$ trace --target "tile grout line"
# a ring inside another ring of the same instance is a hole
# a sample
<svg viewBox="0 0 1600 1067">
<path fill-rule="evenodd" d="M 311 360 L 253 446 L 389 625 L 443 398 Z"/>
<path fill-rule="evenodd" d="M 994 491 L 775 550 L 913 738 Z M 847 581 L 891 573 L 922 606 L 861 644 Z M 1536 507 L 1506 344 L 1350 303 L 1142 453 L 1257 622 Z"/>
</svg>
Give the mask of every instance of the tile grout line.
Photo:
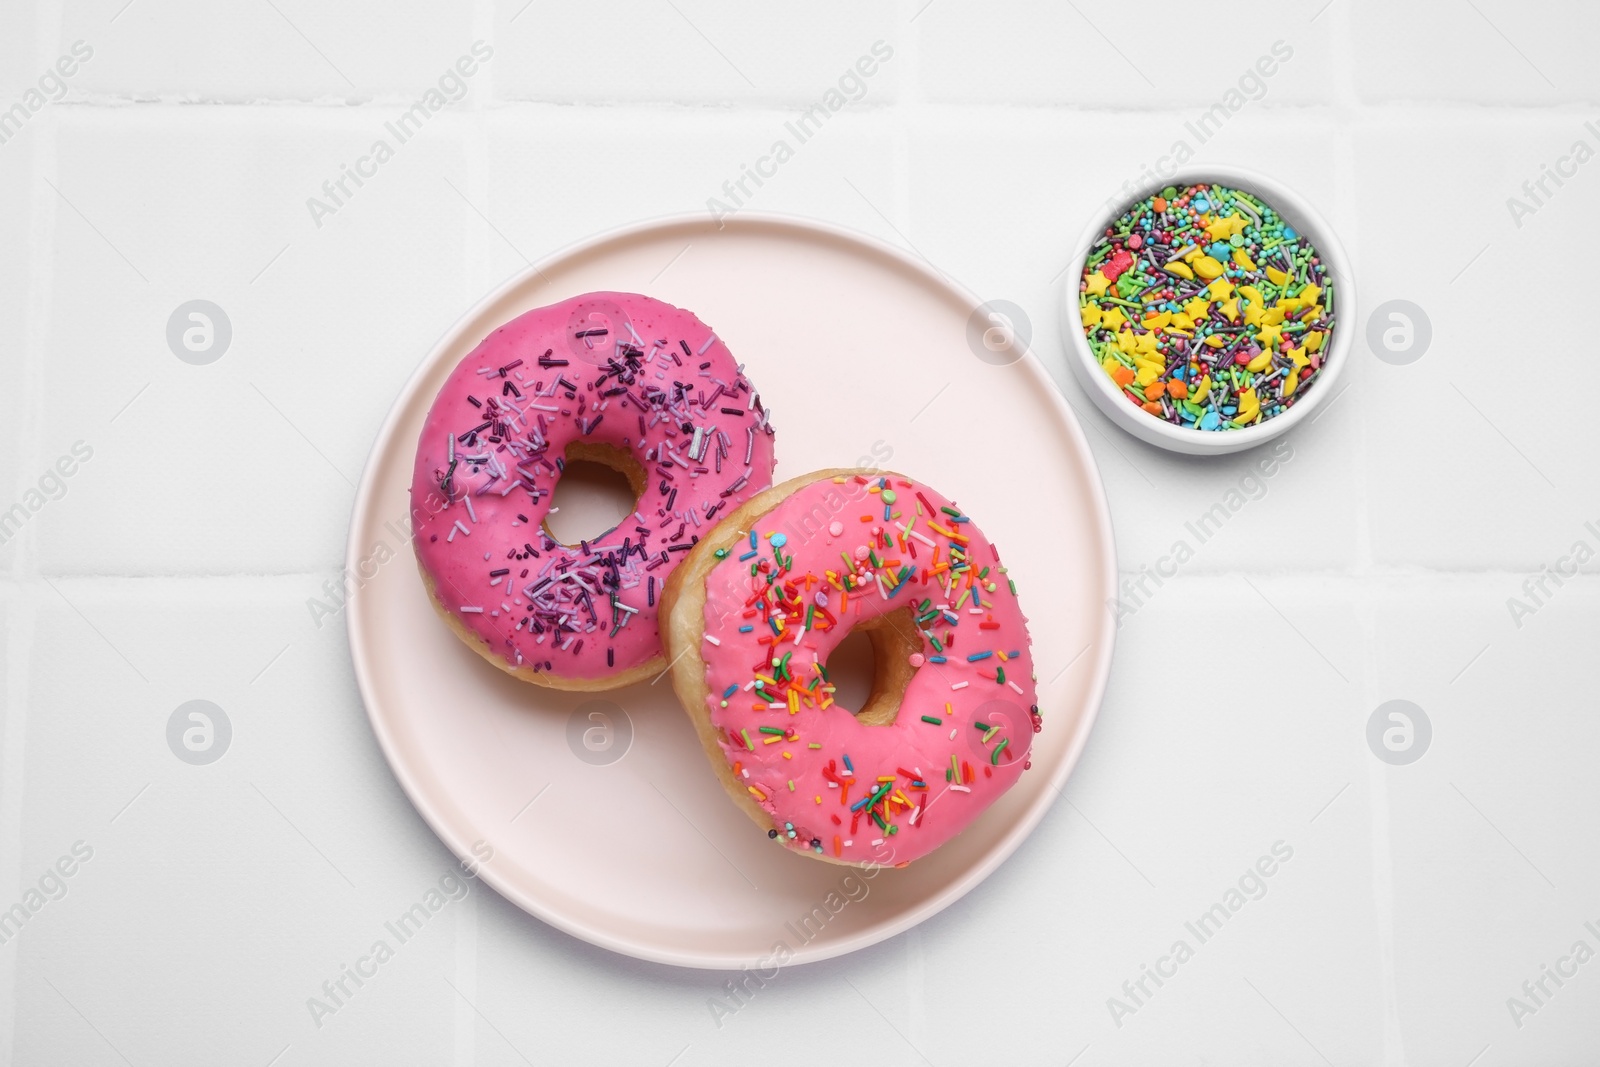
<svg viewBox="0 0 1600 1067">
<path fill-rule="evenodd" d="M 1383 766 L 1373 759 L 1367 764 L 1372 887 L 1381 998 L 1380 1005 L 1384 1063 L 1404 1063 L 1405 1050 L 1397 1000 L 1394 878 L 1389 794 Z M 1333 68 L 1341 73 L 1334 118 L 1343 148 L 1338 161 L 1338 201 L 1345 218 L 1358 218 L 1360 207 L 1354 163 L 1355 132 L 1368 111 L 1362 103 L 1354 81 L 1352 5 L 1335 0 L 1338 9 L 1329 13 L 1335 21 L 1329 37 Z M 1362 618 L 1366 645 L 1361 690 L 1367 699 L 1356 707 L 1355 725 L 1362 723 L 1362 708 L 1376 707 L 1381 698 L 1377 692 L 1378 611 L 1374 600 L 1365 597 Z M 1355 564 L 1356 580 L 1364 585 L 1378 572 L 1373 555 L 1371 483 L 1365 477 L 1360 484 L 1361 496 L 1357 512 Z M 1358 431 L 1356 445 L 1365 471 L 1369 450 L 1367 433 Z M 1346 248 L 1352 263 L 1359 261 L 1360 246 L 1352 244 Z M 1366 422 L 1366 410 L 1358 405 L 1355 414 L 1346 416 Z M 1354 321 L 1346 325 L 1358 329 L 1362 307 L 1358 300 Z M 1360 232 L 1358 228 L 1347 231 L 1347 239 L 1359 240 Z M 1350 353 L 1357 352 L 1362 339 L 1358 336 Z"/>
<path fill-rule="evenodd" d="M 1397 997 L 1395 922 L 1395 899 L 1390 798 L 1384 766 L 1373 760 L 1367 762 L 1372 888 L 1379 984 L 1382 1039 L 1385 1063 L 1404 1063 L 1405 1051 Z M 1344 71 L 1335 121 L 1343 125 L 1344 150 L 1339 163 L 1340 202 L 1346 218 L 1360 217 L 1354 161 L 1355 131 L 1365 113 L 1352 77 L 1353 30 L 1351 5 L 1345 3 L 1334 13 L 1336 30 L 1332 37 L 1336 68 Z M 1366 650 L 1361 690 L 1367 699 L 1357 706 L 1354 727 L 1362 724 L 1365 708 L 1376 707 L 1381 698 L 1377 691 L 1378 611 L 1374 600 L 1365 597 L 1363 620 Z M 1367 582 L 1379 573 L 1373 553 L 1371 483 L 1363 478 L 1357 516 L 1355 561 L 1358 581 Z M 1367 467 L 1369 448 L 1366 432 L 1359 432 L 1357 444 L 1364 471 Z M 1358 328 L 1362 308 L 1358 301 L 1354 320 L 1346 328 Z M 1359 245 L 1346 249 L 1353 263 L 1359 260 Z M 1359 405 L 1353 417 L 1365 423 L 1368 412 Z M 1359 229 L 1348 231 L 1353 239 L 1359 239 Z M 1352 358 L 1363 340 L 1358 335 Z M 1363 297 L 1370 306 L 1371 295 Z"/>
</svg>

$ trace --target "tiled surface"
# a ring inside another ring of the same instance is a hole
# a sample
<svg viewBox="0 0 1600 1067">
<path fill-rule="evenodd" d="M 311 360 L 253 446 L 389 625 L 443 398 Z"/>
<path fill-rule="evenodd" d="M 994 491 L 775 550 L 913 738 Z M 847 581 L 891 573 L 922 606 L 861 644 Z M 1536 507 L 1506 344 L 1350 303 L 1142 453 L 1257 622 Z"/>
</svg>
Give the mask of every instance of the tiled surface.
<svg viewBox="0 0 1600 1067">
<path fill-rule="evenodd" d="M 824 1058 L 893 1063 L 1566 1064 L 1590 1060 L 1600 1044 L 1600 963 L 1585 962 L 1559 986 L 1543 975 L 1600 931 L 1591 651 L 1600 615 L 1600 519 L 1586 399 L 1595 188 L 1600 129 L 1582 5 L 1372 3 L 1131 7 L 913 0 L 755 12 L 727 3 L 374 5 L 12 2 L 0 38 L 0 108 L 39 97 L 0 159 L 0 511 L 24 500 L 57 461 L 81 452 L 0 547 L 0 909 L 20 900 L 77 841 L 94 853 L 0 953 L 0 1063 L 814 1063 Z M 1111 502 L 1125 591 L 1116 659 L 1101 719 L 1065 794 L 1022 850 L 973 894 L 912 932 L 846 958 L 791 970 L 720 1027 L 707 1006 L 723 976 L 642 964 L 574 941 L 473 885 L 334 1014 L 315 1021 L 305 1003 L 453 862 L 401 795 L 365 723 L 339 622 L 315 627 L 305 606 L 341 562 L 354 485 L 388 404 L 430 344 L 479 295 L 533 259 L 623 222 L 707 208 L 813 105 L 830 117 L 748 206 L 821 218 L 908 246 L 981 295 L 1025 307 L 1041 358 L 1082 418 Z M 1412 300 L 1432 321 L 1432 348 L 1412 366 L 1384 364 L 1358 339 L 1341 397 L 1260 476 L 1256 454 L 1198 463 L 1143 447 L 1100 418 L 1070 376 L 1058 335 L 1057 287 L 1073 243 L 1108 196 L 1182 142 L 1196 159 L 1269 170 L 1321 207 L 1351 253 L 1361 290 L 1353 331 L 1386 300 Z M 226 709 L 235 740 L 221 763 L 195 768 L 172 758 L 163 731 L 177 705 L 199 697 Z M 1393 767 L 1368 749 L 1368 716 L 1396 697 L 1426 710 L 1434 740 L 1420 762 Z M 168 316 L 194 298 L 223 307 L 234 339 L 215 364 L 180 363 L 166 346 Z M 452 98 L 362 184 L 327 193 L 431 87 Z M 1242 882 L 1245 904 L 1203 944 L 1186 927 Z M 1245 501 L 1203 542 L 1188 525 L 1233 490 Z M 1194 951 L 1162 985 L 1138 983 L 1181 939 Z M 80 41 L 94 52 L 58 89 L 45 75 Z M 1276 847 L 1293 853 L 1260 881 L 1246 873 Z M 1246 76 L 1283 41 L 1271 76 Z"/>
</svg>

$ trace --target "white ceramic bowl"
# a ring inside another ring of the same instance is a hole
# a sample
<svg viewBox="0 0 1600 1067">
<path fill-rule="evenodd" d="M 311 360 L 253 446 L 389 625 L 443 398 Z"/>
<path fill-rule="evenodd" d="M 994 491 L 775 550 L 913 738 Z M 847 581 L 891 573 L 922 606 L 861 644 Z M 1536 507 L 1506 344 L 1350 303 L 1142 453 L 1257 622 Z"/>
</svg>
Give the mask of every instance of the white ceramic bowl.
<svg viewBox="0 0 1600 1067">
<path fill-rule="evenodd" d="M 1080 240 L 1061 290 L 1061 327 L 1069 353 L 1068 360 L 1090 398 L 1110 420 L 1135 437 L 1168 450 L 1195 455 L 1226 454 L 1258 446 L 1290 430 L 1335 396 L 1356 333 L 1354 280 L 1344 249 L 1320 214 L 1292 190 L 1264 175 L 1231 166 L 1181 166 L 1169 177 L 1153 179 L 1106 200 L 1108 207 L 1097 215 Z M 1268 205 L 1310 242 L 1333 279 L 1335 323 L 1323 367 L 1313 387 L 1290 409 L 1257 425 L 1224 431 L 1200 431 L 1166 423 L 1126 401 L 1095 360 L 1082 326 L 1078 298 L 1083 269 L 1090 250 L 1108 224 L 1136 202 L 1168 186 L 1215 183 L 1247 191 Z"/>
</svg>

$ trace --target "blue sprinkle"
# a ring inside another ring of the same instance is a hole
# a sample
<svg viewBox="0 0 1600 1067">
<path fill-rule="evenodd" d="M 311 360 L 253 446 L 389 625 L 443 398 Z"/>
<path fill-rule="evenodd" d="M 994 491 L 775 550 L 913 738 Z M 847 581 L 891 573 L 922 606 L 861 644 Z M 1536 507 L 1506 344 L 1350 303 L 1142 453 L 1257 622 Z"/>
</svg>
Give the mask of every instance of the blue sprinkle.
<svg viewBox="0 0 1600 1067">
<path fill-rule="evenodd" d="M 752 550 L 739 557 L 739 561 L 742 562 L 746 561 L 754 557 L 758 554 L 756 550 Z"/>
<path fill-rule="evenodd" d="M 849 757 L 848 754 L 843 754 L 843 761 L 848 771 L 853 774 L 853 766 Z"/>
<path fill-rule="evenodd" d="M 738 632 L 743 633 L 747 633 L 753 630 L 753 624 L 747 624 L 740 627 Z"/>
<path fill-rule="evenodd" d="M 769 538 L 771 545 L 775 548 L 782 548 L 787 542 L 787 536 L 783 533 L 779 532 L 774 534 Z"/>
<path fill-rule="evenodd" d="M 979 653 L 969 654 L 966 658 L 969 663 L 983 660 L 992 657 L 993 651 L 984 651 Z"/>
<path fill-rule="evenodd" d="M 753 549 L 757 547 L 757 532 L 753 529 L 749 531 L 749 543 L 751 548 Z"/>
<path fill-rule="evenodd" d="M 730 697 L 738 691 L 738 686 L 736 682 L 735 684 L 731 684 L 725 691 L 723 695 L 723 699 L 726 699 Z"/>
</svg>

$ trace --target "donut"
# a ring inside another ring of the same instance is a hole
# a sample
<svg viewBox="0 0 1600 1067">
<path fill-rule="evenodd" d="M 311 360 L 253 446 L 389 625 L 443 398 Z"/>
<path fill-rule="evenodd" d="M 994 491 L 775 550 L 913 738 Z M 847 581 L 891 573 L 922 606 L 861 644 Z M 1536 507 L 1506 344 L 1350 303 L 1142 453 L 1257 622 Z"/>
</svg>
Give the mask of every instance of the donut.
<svg viewBox="0 0 1600 1067">
<path fill-rule="evenodd" d="M 488 661 L 524 681 L 561 689 L 590 691 L 616 688 L 659 674 L 665 667 L 657 616 L 661 586 L 716 520 L 770 484 L 775 452 L 769 412 L 721 339 L 692 313 L 646 296 L 599 291 L 526 312 L 496 329 L 452 370 L 431 406 L 419 437 L 411 489 L 414 550 L 429 596 L 451 629 Z M 560 543 L 545 524 L 554 488 L 572 459 L 601 463 L 624 474 L 637 497 L 636 510 L 615 528 L 574 546 Z"/>
<path fill-rule="evenodd" d="M 759 493 L 733 511 L 702 539 L 665 584 L 663 637 L 676 691 L 725 790 L 767 835 L 794 852 L 850 866 L 901 866 L 926 855 L 970 826 L 1028 767 L 1032 736 L 1040 727 L 1028 629 L 1015 590 L 995 547 L 960 509 L 930 487 L 901 475 L 866 469 L 832 469 L 805 475 Z M 867 632 L 874 652 L 875 674 L 871 694 L 859 710 L 835 702 L 827 668 L 829 654 L 856 628 Z"/>
</svg>

